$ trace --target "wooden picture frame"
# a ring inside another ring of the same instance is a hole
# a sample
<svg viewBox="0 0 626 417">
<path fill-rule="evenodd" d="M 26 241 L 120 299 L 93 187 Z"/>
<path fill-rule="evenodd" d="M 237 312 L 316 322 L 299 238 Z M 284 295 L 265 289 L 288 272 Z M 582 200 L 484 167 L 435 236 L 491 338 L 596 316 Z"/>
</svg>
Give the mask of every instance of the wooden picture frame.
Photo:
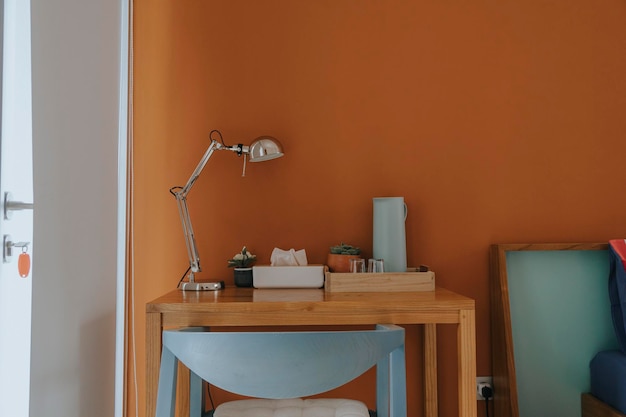
<svg viewBox="0 0 626 417">
<path fill-rule="evenodd" d="M 494 381 L 494 414 L 499 417 L 520 417 L 520 409 L 513 343 L 513 329 L 511 319 L 510 293 L 507 260 L 508 253 L 522 251 L 607 251 L 608 257 L 608 243 L 536 243 L 532 244 L 496 244 L 490 246 L 490 283 L 491 305 L 492 355 L 492 370 Z M 607 290 L 607 304 L 608 302 L 608 288 Z"/>
</svg>

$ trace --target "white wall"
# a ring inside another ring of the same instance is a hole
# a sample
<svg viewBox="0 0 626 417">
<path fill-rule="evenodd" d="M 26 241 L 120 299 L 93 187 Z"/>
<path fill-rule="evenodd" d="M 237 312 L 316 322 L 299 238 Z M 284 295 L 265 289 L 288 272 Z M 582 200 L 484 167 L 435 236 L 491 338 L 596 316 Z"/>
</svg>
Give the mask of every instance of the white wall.
<svg viewBox="0 0 626 417">
<path fill-rule="evenodd" d="M 36 207 L 34 222 L 34 240 L 37 246 L 37 256 L 33 260 L 33 311 L 30 415 L 54 417 L 110 417 L 114 415 L 115 335 L 117 252 L 119 59 L 120 43 L 120 0 L 31 0 L 32 22 L 34 195 Z"/>
</svg>

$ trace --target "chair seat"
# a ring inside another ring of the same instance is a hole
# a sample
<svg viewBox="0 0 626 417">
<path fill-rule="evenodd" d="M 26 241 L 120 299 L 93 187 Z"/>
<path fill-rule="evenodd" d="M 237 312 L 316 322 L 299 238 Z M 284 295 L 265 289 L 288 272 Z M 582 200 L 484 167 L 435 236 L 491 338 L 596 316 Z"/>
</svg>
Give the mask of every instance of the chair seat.
<svg viewBox="0 0 626 417">
<path fill-rule="evenodd" d="M 214 417 L 369 417 L 369 412 L 365 404 L 359 401 L 347 399 L 303 399 L 297 398 L 295 399 L 282 399 L 278 400 L 264 399 L 256 399 L 240 400 L 223 403 L 216 408 Z"/>
</svg>

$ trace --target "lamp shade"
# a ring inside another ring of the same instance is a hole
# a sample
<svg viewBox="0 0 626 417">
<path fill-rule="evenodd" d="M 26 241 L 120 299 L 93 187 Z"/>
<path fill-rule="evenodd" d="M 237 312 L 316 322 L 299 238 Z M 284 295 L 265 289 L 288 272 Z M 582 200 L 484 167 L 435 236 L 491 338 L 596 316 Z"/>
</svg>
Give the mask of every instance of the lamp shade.
<svg viewBox="0 0 626 417">
<path fill-rule="evenodd" d="M 262 136 L 255 139 L 249 147 L 250 162 L 258 162 L 265 161 L 281 157 L 284 155 L 282 146 L 278 140 L 269 136 Z"/>
</svg>

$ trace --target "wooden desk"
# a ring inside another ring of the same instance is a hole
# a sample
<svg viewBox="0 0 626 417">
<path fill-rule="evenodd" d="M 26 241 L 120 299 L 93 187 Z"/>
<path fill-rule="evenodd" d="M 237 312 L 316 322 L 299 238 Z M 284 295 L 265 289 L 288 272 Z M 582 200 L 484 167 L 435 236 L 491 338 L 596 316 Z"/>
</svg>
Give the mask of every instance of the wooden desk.
<svg viewBox="0 0 626 417">
<path fill-rule="evenodd" d="M 475 305 L 474 300 L 441 288 L 431 292 L 375 293 L 330 293 L 315 289 L 282 290 L 278 289 L 258 289 L 229 287 L 221 291 L 209 292 L 186 292 L 175 290 L 147 304 L 146 329 L 146 417 L 154 417 L 159 373 L 162 330 L 168 327 L 199 326 L 259 326 L 358 325 L 382 323 L 397 324 L 424 324 L 424 416 L 437 417 L 437 391 L 436 324 L 457 324 L 458 385 L 459 417 L 476 417 L 477 404 L 475 391 L 476 369 L 475 325 Z M 184 410 L 189 404 L 183 404 Z"/>
</svg>

